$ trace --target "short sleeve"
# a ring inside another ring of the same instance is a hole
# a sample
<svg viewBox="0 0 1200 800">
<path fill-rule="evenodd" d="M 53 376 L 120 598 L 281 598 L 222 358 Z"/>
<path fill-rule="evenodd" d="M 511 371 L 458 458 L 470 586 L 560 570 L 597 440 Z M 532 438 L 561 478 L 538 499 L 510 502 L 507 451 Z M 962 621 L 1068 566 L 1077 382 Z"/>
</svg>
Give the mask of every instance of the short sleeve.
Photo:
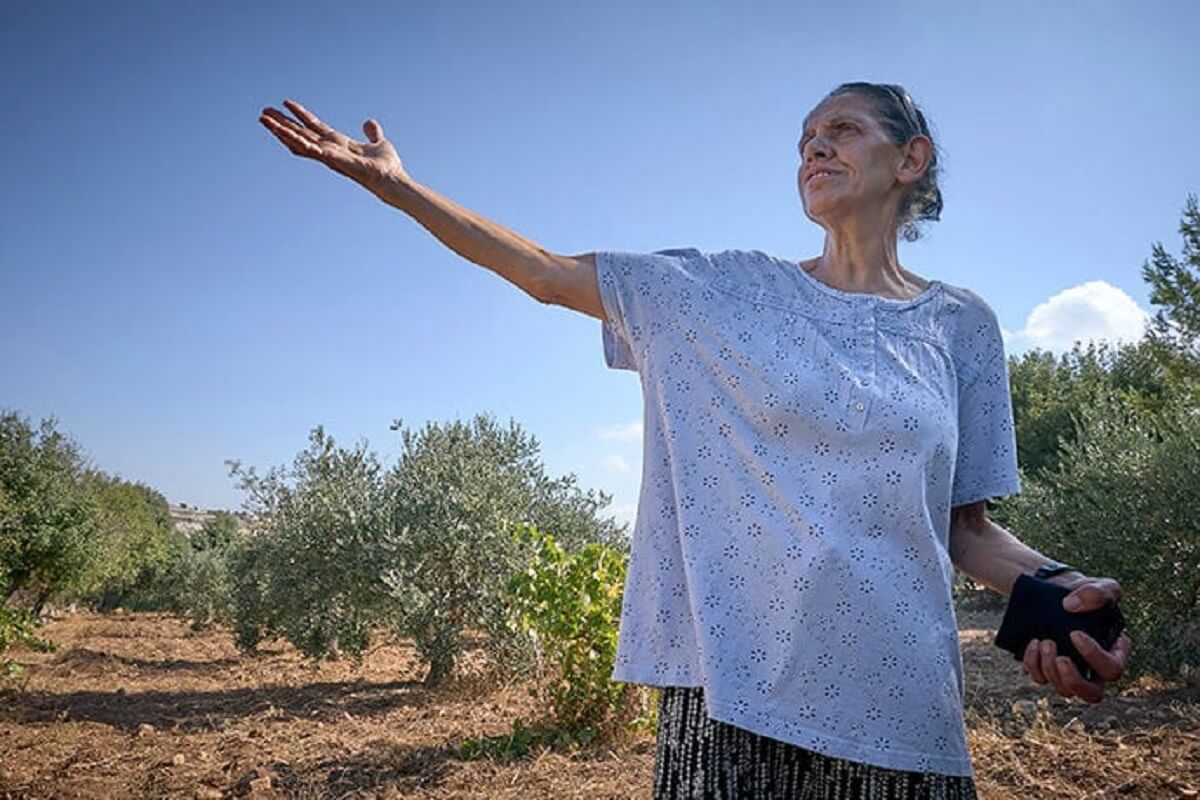
<svg viewBox="0 0 1200 800">
<path fill-rule="evenodd" d="M 653 340 L 676 331 L 692 300 L 710 277 L 712 263 L 695 248 L 654 251 L 650 254 L 613 251 L 597 251 L 595 255 L 598 286 L 607 320 L 602 322 L 602 340 L 606 364 L 611 368 L 641 371 L 647 350 Z"/>
<path fill-rule="evenodd" d="M 951 506 L 958 506 L 984 499 L 1020 493 L 1022 489 L 1019 476 L 1012 402 L 1007 362 L 1002 343 L 998 341 L 992 346 L 988 360 L 960 387 L 958 403 L 958 449 L 951 494 Z"/>
</svg>

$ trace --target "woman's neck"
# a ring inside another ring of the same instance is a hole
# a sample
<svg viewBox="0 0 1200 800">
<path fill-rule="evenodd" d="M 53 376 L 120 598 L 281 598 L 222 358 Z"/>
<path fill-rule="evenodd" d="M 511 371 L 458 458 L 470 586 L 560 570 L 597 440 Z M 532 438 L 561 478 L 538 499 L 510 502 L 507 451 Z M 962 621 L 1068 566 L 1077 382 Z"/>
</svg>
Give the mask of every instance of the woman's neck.
<svg viewBox="0 0 1200 800">
<path fill-rule="evenodd" d="M 902 299 L 916 296 L 930 284 L 899 265 L 894 233 L 871 227 L 857 229 L 847 226 L 827 230 L 822 256 L 802 262 L 802 268 L 828 285 L 844 291 L 873 294 Z"/>
</svg>

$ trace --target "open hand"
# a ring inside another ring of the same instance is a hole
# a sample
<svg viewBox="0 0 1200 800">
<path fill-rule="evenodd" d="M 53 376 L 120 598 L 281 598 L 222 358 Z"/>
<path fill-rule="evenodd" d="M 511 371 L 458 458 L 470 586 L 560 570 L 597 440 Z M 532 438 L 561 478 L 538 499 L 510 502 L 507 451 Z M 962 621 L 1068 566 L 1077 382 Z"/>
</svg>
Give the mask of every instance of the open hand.
<svg viewBox="0 0 1200 800">
<path fill-rule="evenodd" d="M 1104 683 L 1117 680 L 1126 668 L 1133 643 L 1123 631 L 1113 645 L 1112 650 L 1104 650 L 1099 643 L 1082 631 L 1076 630 L 1070 634 L 1075 647 L 1100 680 L 1090 681 L 1083 678 L 1073 661 L 1065 656 L 1058 656 L 1055 641 L 1032 639 L 1026 649 L 1023 660 L 1024 668 L 1037 684 L 1050 683 L 1062 697 L 1077 696 L 1089 703 L 1098 703 L 1104 696 Z M 1063 607 L 1070 612 L 1077 613 L 1098 609 L 1110 602 L 1118 602 L 1124 594 L 1118 582 L 1110 578 L 1084 578 L 1063 600 Z M 1069 602 L 1074 597 L 1080 604 L 1072 609 Z"/>
<path fill-rule="evenodd" d="M 295 114 L 299 121 L 294 120 L 272 107 L 264 108 L 258 120 L 283 143 L 293 154 L 316 160 L 357 182 L 377 194 L 385 181 L 394 178 L 410 180 L 394 147 L 385 139 L 381 125 L 375 119 L 368 119 L 362 126 L 369 141 L 361 142 L 352 139 L 332 128 L 297 102 L 284 99 L 284 105 Z"/>
</svg>

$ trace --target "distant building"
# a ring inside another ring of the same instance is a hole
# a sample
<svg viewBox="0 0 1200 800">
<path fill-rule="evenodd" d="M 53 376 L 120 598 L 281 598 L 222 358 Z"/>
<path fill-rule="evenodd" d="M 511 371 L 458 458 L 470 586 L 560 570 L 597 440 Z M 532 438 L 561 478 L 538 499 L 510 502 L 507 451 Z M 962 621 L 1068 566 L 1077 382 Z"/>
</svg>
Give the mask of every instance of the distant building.
<svg viewBox="0 0 1200 800">
<path fill-rule="evenodd" d="M 169 505 L 170 514 L 176 530 L 189 537 L 202 529 L 205 523 L 214 518 L 219 511 L 230 514 L 237 519 L 239 530 L 243 533 L 249 533 L 256 518 L 251 514 L 241 511 L 226 511 L 222 509 L 215 509 L 203 510 L 181 503 L 177 505 Z"/>
</svg>

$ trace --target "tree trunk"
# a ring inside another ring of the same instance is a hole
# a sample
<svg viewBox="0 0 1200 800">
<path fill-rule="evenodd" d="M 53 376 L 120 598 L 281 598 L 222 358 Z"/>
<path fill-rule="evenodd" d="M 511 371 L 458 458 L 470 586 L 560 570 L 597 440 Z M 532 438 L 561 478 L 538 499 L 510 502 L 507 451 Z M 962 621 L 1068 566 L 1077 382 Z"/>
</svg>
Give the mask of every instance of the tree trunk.
<svg viewBox="0 0 1200 800">
<path fill-rule="evenodd" d="M 40 591 L 35 600 L 31 613 L 36 617 L 40 618 L 43 607 L 53 592 L 53 589 L 49 587 L 45 587 Z"/>
<path fill-rule="evenodd" d="M 454 665 L 453 659 L 438 659 L 431 661 L 429 670 L 422 684 L 427 688 L 434 688 L 443 684 L 448 676 L 452 673 Z"/>
</svg>

